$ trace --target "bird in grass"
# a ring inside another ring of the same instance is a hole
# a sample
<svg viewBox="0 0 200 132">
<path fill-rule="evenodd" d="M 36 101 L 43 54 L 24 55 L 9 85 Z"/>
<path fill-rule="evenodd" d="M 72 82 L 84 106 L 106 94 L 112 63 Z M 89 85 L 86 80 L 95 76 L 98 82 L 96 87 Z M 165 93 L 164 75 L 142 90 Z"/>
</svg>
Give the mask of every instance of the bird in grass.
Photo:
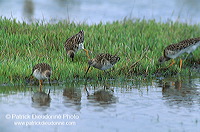
<svg viewBox="0 0 200 132">
<path fill-rule="evenodd" d="M 184 53 L 188 53 L 189 54 L 193 52 L 194 50 L 200 46 L 200 37 L 196 38 L 193 38 L 184 40 L 178 43 L 172 44 L 168 46 L 164 49 L 164 56 L 161 56 L 158 61 L 161 63 L 162 63 L 171 59 L 172 59 L 172 63 L 167 67 L 173 66 L 172 65 L 176 62 L 173 60 Z M 180 70 L 182 67 L 182 59 L 180 59 Z"/>
<path fill-rule="evenodd" d="M 89 66 L 85 74 L 86 75 L 90 68 L 91 67 L 98 68 L 96 69 L 102 70 L 106 70 L 112 68 L 120 59 L 121 58 L 115 55 L 113 55 L 106 53 L 102 53 L 98 55 L 94 58 L 88 61 L 88 64 Z"/>
<path fill-rule="evenodd" d="M 75 53 L 81 49 L 83 49 L 86 53 L 87 57 L 89 58 L 88 52 L 89 51 L 84 48 L 84 43 L 83 45 L 84 41 L 84 32 L 82 29 L 80 32 L 74 35 L 67 39 L 64 45 L 66 51 L 68 56 L 72 59 L 73 62 L 75 54 Z"/>
<path fill-rule="evenodd" d="M 50 78 L 50 77 L 52 73 L 52 69 L 50 65 L 46 63 L 41 63 L 37 64 L 33 67 L 32 72 L 31 76 L 32 75 L 39 80 L 40 91 L 42 91 L 42 86 L 43 80 L 48 79 L 49 84 L 51 87 Z"/>
</svg>

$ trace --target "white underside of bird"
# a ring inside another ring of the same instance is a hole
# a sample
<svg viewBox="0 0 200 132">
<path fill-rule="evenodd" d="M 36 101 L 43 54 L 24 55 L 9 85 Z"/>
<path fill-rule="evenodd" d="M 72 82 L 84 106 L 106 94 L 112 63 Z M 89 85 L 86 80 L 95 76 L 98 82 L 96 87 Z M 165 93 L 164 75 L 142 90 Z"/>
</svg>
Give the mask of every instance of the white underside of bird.
<svg viewBox="0 0 200 132">
<path fill-rule="evenodd" d="M 37 69 L 33 72 L 33 76 L 39 80 L 43 80 L 48 78 L 44 75 L 42 74 L 41 74 L 39 70 Z"/>
<path fill-rule="evenodd" d="M 179 56 L 184 53 L 188 53 L 188 54 L 192 52 L 197 48 L 200 46 L 200 42 L 199 42 L 194 45 L 189 46 L 186 48 L 182 50 L 181 50 L 175 54 L 172 53 L 171 55 L 170 51 L 168 55 L 166 55 L 166 56 L 173 59 Z M 171 52 L 173 52 L 172 50 Z"/>
<path fill-rule="evenodd" d="M 115 65 L 109 64 L 107 65 L 102 67 L 101 70 L 106 70 L 111 68 Z"/>
<path fill-rule="evenodd" d="M 82 43 L 80 43 L 78 47 L 78 50 L 84 49 L 84 44 Z"/>
</svg>

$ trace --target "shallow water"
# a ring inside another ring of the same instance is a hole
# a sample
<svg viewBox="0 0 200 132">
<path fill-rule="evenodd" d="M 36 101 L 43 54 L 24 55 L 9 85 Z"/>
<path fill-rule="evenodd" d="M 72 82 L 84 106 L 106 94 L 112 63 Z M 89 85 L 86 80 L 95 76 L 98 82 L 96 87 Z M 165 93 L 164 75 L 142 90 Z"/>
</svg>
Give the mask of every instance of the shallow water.
<svg viewBox="0 0 200 132">
<path fill-rule="evenodd" d="M 35 132 L 43 130 L 50 132 L 69 131 L 139 131 L 166 132 L 170 131 L 174 132 L 183 131 L 192 132 L 200 130 L 200 116 L 199 112 L 200 108 L 200 77 L 183 79 L 176 77 L 178 78 L 174 78 L 159 80 L 154 80 L 149 82 L 143 81 L 129 80 L 124 82 L 118 82 L 111 80 L 100 82 L 74 82 L 51 86 L 45 85 L 44 89 L 47 93 L 38 94 L 32 91 L 37 91 L 38 87 L 36 86 L 30 86 L 22 87 L 18 86 L 14 87 L 4 86 L 0 87 L 2 91 L 0 95 L 0 130 L 7 131 Z M 39 103 L 36 99 L 39 97 L 43 97 L 47 98 L 48 91 L 50 88 L 50 95 L 51 100 L 47 100 Z M 35 100 L 31 100 L 33 96 Z"/>
<path fill-rule="evenodd" d="M 41 0 L 8 0 L 10 1 L 4 0 L 0 0 L 0 16 L 4 16 L 8 18 L 15 18 L 20 21 L 32 22 L 36 20 L 42 20 L 48 22 L 57 22 L 57 20 L 68 20 L 76 22 L 76 23 L 85 22 L 89 24 L 100 23 L 101 20 L 104 23 L 118 20 L 122 20 L 126 17 L 136 18 L 143 19 L 155 19 L 156 21 L 160 21 L 165 22 L 169 20 L 175 21 L 186 22 L 193 24 L 199 23 L 200 19 L 199 15 L 200 7 L 200 1 L 198 0 L 147 0 L 115 0 Z"/>
</svg>

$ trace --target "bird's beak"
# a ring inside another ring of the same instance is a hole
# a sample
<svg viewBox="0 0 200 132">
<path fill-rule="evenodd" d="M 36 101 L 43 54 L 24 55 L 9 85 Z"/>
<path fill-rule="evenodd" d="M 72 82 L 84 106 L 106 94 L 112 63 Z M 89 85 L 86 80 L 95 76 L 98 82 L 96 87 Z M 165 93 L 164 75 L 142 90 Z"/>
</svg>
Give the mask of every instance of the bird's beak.
<svg viewBox="0 0 200 132">
<path fill-rule="evenodd" d="M 50 87 L 51 86 L 50 79 L 49 77 L 48 79 Z"/>
<path fill-rule="evenodd" d="M 84 76 L 84 78 L 87 74 L 90 68 L 90 66 L 89 66 Z"/>
</svg>

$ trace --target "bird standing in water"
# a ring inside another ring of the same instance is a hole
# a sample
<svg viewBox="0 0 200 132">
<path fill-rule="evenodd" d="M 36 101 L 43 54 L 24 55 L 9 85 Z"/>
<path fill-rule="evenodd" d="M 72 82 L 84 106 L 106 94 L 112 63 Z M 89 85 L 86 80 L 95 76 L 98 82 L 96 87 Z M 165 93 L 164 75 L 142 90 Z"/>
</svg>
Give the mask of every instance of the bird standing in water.
<svg viewBox="0 0 200 132">
<path fill-rule="evenodd" d="M 121 58 L 115 55 L 113 55 L 106 53 L 102 53 L 98 55 L 94 58 L 88 61 L 88 64 L 89 66 L 85 74 L 86 75 L 90 68 L 91 67 L 98 68 L 96 69 L 102 70 L 106 70 L 112 68 L 120 59 Z"/>
<path fill-rule="evenodd" d="M 32 70 L 32 74 L 30 75 L 32 75 L 39 80 L 40 92 L 42 91 L 42 86 L 43 80 L 48 79 L 49 83 L 50 87 L 51 86 L 50 79 L 50 77 L 52 73 L 52 69 L 50 65 L 46 63 L 38 63 L 40 64 L 36 64 L 33 68 Z"/>
<path fill-rule="evenodd" d="M 75 53 L 81 49 L 83 49 L 86 53 L 86 54 L 89 59 L 88 50 L 85 49 L 83 44 L 84 42 L 84 32 L 82 29 L 80 32 L 74 35 L 67 39 L 64 45 L 66 51 L 68 56 L 72 59 L 73 62 L 75 54 Z"/>
<path fill-rule="evenodd" d="M 172 59 L 172 62 L 168 67 L 172 66 L 175 62 L 174 59 L 186 52 L 187 53 L 189 54 L 193 52 L 194 50 L 200 46 L 200 37 L 196 38 L 193 38 L 184 40 L 178 43 L 172 44 L 168 46 L 164 49 L 164 56 L 161 56 L 158 61 L 161 63 L 162 63 L 171 59 Z M 182 67 L 182 59 L 180 59 L 180 70 Z"/>
</svg>

